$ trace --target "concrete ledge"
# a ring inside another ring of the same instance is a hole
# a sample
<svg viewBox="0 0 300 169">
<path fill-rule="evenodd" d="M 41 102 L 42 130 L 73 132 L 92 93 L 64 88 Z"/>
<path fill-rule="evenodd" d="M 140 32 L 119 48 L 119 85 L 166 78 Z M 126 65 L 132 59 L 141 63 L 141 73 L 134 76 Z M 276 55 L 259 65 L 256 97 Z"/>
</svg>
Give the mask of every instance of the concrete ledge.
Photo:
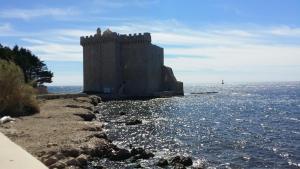
<svg viewBox="0 0 300 169">
<path fill-rule="evenodd" d="M 74 94 L 47 94 L 39 95 L 38 94 L 37 99 L 46 99 L 44 100 L 59 99 L 73 98 L 82 97 L 87 97 L 88 95 L 84 93 L 76 93 Z"/>
<path fill-rule="evenodd" d="M 23 149 L 21 147 L 14 143 L 1 133 L 0 134 L 0 168 L 3 169 L 46 169 L 48 168 L 30 154 Z"/>
</svg>

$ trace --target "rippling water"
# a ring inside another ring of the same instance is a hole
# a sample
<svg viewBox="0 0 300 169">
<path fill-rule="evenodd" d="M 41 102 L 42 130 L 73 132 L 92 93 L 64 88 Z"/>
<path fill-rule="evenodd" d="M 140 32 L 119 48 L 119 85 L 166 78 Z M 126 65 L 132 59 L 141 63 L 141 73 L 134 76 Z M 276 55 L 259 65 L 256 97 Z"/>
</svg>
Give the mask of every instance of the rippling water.
<svg viewBox="0 0 300 169">
<path fill-rule="evenodd" d="M 109 122 L 106 127 L 109 136 L 117 145 L 128 148 L 131 143 L 134 147 L 143 147 L 150 150 L 155 153 L 156 158 L 180 154 L 190 155 L 194 158 L 194 162 L 205 166 L 209 168 L 300 168 L 300 82 L 290 82 L 288 83 L 263 83 L 223 85 L 191 85 L 185 87 L 185 96 L 144 101 L 114 101 L 102 103 L 99 108 L 102 112 L 100 118 Z M 134 117 L 136 117 L 143 120 L 143 124 L 134 126 L 125 126 L 122 122 Z M 188 93 L 195 92 L 202 92 L 205 91 L 216 91 L 219 93 L 213 94 L 202 94 L 196 95 Z M 152 166 L 156 159 L 151 162 L 141 161 L 143 166 Z M 120 116 L 119 112 L 125 112 L 126 116 Z M 123 164 L 116 164 L 116 168 Z"/>
<path fill-rule="evenodd" d="M 48 92 L 51 93 L 78 93 L 82 91 L 82 86 L 48 86 Z"/>
</svg>

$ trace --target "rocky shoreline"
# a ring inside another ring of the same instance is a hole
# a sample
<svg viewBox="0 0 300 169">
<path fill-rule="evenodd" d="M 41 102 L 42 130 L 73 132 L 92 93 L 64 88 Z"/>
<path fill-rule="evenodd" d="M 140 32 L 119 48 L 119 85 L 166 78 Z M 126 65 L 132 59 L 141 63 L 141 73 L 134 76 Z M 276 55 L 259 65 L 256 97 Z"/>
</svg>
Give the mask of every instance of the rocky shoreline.
<svg viewBox="0 0 300 169">
<path fill-rule="evenodd" d="M 41 101 L 41 113 L 36 115 L 20 118 L 16 122 L 7 124 L 0 126 L 0 131 L 5 134 L 14 141 L 35 156 L 47 166 L 51 169 L 72 168 L 110 168 L 110 166 L 104 166 L 100 163 L 91 163 L 96 160 L 104 158 L 111 161 L 122 161 L 133 164 L 130 168 L 142 168 L 138 161 L 141 159 L 145 160 L 155 157 L 153 153 L 140 147 L 130 147 L 130 149 L 121 148 L 115 145 L 107 136 L 104 130 L 104 124 L 96 117 L 102 113 L 98 111 L 97 106 L 101 102 L 101 98 L 96 96 L 91 96 L 87 97 L 69 98 L 64 99 L 44 100 Z M 161 158 L 154 164 L 153 168 L 187 168 L 185 167 L 200 168 L 198 167 L 193 167 L 192 157 L 178 156 L 166 158 Z M 139 119 L 135 119 L 130 121 L 124 121 L 125 125 L 138 125 L 143 122 Z M 126 113 L 121 111 L 120 116 Z"/>
</svg>

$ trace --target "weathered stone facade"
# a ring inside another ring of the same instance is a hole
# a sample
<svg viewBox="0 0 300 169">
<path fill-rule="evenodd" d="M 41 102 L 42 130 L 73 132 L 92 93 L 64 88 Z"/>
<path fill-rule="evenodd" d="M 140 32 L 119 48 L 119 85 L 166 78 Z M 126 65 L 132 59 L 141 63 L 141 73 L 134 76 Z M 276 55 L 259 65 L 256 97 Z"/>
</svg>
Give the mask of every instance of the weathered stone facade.
<svg viewBox="0 0 300 169">
<path fill-rule="evenodd" d="M 150 33 L 127 35 L 121 35 L 111 31 L 108 29 L 101 34 L 100 28 L 98 28 L 96 34 L 93 36 L 80 37 L 80 43 L 83 47 L 83 59 L 84 79 L 83 90 L 87 93 L 96 93 L 108 95 L 115 97 L 151 97 L 162 96 L 164 92 L 170 95 L 183 95 L 183 83 L 176 80 L 171 68 L 164 66 L 164 53 L 163 48 L 156 46 L 151 43 L 151 37 Z"/>
</svg>

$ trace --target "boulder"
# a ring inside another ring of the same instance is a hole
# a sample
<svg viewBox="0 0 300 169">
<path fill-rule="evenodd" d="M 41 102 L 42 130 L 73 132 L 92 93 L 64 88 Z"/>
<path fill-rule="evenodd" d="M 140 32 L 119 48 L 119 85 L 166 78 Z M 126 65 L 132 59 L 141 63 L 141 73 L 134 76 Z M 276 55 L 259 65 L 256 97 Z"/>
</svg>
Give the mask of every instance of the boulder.
<svg viewBox="0 0 300 169">
<path fill-rule="evenodd" d="M 191 157 L 184 157 L 184 156 L 181 158 L 181 162 L 179 162 L 185 166 L 189 166 L 193 165 L 193 162 Z"/>
<path fill-rule="evenodd" d="M 64 107 L 75 108 L 80 108 L 80 106 L 78 105 L 67 105 Z"/>
<path fill-rule="evenodd" d="M 148 159 L 154 157 L 154 154 L 150 152 L 145 151 L 145 152 L 139 155 L 137 155 L 137 158 L 142 159 Z"/>
<path fill-rule="evenodd" d="M 81 167 L 72 165 L 70 166 L 68 166 L 64 169 L 83 169 Z"/>
<path fill-rule="evenodd" d="M 131 151 L 131 155 L 134 156 L 134 160 L 141 159 L 148 159 L 155 156 L 154 155 L 154 154 L 145 150 L 142 148 L 133 148 Z"/>
<path fill-rule="evenodd" d="M 74 100 L 81 103 L 87 102 L 88 104 L 90 102 L 90 98 L 86 97 L 80 97 L 72 99 Z"/>
<path fill-rule="evenodd" d="M 42 157 L 43 156 L 46 154 L 46 151 L 41 151 L 36 154 L 38 157 Z"/>
<path fill-rule="evenodd" d="M 106 134 L 107 133 L 101 132 L 97 133 L 95 133 L 88 136 L 88 138 L 94 138 L 92 137 L 101 138 L 107 140 L 108 140 L 108 138 Z"/>
<path fill-rule="evenodd" d="M 169 164 L 167 160 L 162 158 L 158 160 L 160 161 L 157 162 L 157 166 L 162 167 L 164 167 L 168 165 Z"/>
<path fill-rule="evenodd" d="M 123 112 L 118 113 L 122 116 L 123 115 L 127 115 L 125 114 L 127 113 Z"/>
<path fill-rule="evenodd" d="M 58 161 L 58 159 L 54 156 L 50 156 L 52 157 L 42 159 L 42 161 L 46 166 L 50 166 Z"/>
<path fill-rule="evenodd" d="M 173 165 L 177 164 L 181 164 L 185 166 L 191 166 L 193 163 L 191 157 L 179 156 L 174 156 L 176 157 L 172 157 L 170 160 L 170 163 Z"/>
<path fill-rule="evenodd" d="M 131 157 L 131 153 L 127 150 L 125 149 L 115 149 L 117 150 L 113 150 L 110 155 L 109 159 L 115 161 L 125 160 Z"/>
<path fill-rule="evenodd" d="M 100 126 L 88 126 L 84 128 L 83 129 L 83 130 L 90 131 L 102 131 L 102 127 Z"/>
<path fill-rule="evenodd" d="M 94 110 L 94 112 L 92 113 L 96 114 L 100 114 L 100 111 L 98 110 Z"/>
<path fill-rule="evenodd" d="M 84 121 L 91 121 L 95 119 L 96 119 L 96 115 L 95 114 L 87 113 L 75 113 L 74 115 L 81 117 Z"/>
<path fill-rule="evenodd" d="M 99 164 L 96 165 L 94 165 L 93 168 L 96 169 L 107 169 Z"/>
<path fill-rule="evenodd" d="M 102 127 L 100 126 L 86 126 L 88 127 L 85 127 L 81 130 L 92 131 L 102 131 Z"/>
<path fill-rule="evenodd" d="M 60 151 L 65 157 L 76 157 L 80 155 L 81 151 L 79 148 L 75 148 L 70 146 L 68 146 L 61 148 Z"/>
<path fill-rule="evenodd" d="M 50 166 L 49 165 L 49 169 L 65 169 L 66 168 L 66 164 L 60 161 L 59 161 L 55 163 Z"/>
<path fill-rule="evenodd" d="M 94 105 L 95 106 L 96 106 L 100 103 L 102 99 L 98 96 L 94 95 L 90 96 L 89 95 L 90 101 L 90 103 Z"/>
<path fill-rule="evenodd" d="M 140 154 L 146 151 L 142 148 L 140 147 L 136 148 L 134 148 L 131 150 L 131 154 L 134 156 L 135 155 Z"/>
<path fill-rule="evenodd" d="M 80 166 L 86 166 L 88 161 L 90 158 L 89 156 L 85 154 L 80 154 L 82 155 L 79 155 L 76 159 L 78 162 Z"/>
<path fill-rule="evenodd" d="M 58 152 L 52 156 L 56 157 L 58 160 L 64 159 L 65 157 L 65 155 L 63 153 L 59 152 Z"/>
<path fill-rule="evenodd" d="M 132 119 L 130 120 L 125 122 L 126 125 L 133 125 L 142 124 L 142 120 L 136 119 Z"/>
<path fill-rule="evenodd" d="M 133 166 L 135 168 L 142 168 L 141 164 L 138 163 Z"/>
<path fill-rule="evenodd" d="M 110 153 L 115 146 L 106 140 L 105 139 L 93 137 L 87 142 L 81 145 L 80 147 L 83 153 L 86 154 L 91 155 L 93 157 L 105 157 L 109 156 Z"/>
<path fill-rule="evenodd" d="M 56 151 L 52 150 L 47 152 L 42 152 L 43 154 L 41 158 L 41 160 L 48 158 L 56 154 L 58 152 Z"/>
<path fill-rule="evenodd" d="M 92 111 L 93 111 L 93 108 L 91 107 L 80 105 L 66 105 L 66 107 L 73 108 L 81 108 L 86 109 Z"/>
<path fill-rule="evenodd" d="M 174 165 L 174 169 L 186 169 L 186 168 L 183 164 L 177 163 L 175 164 Z"/>
<path fill-rule="evenodd" d="M 78 166 L 79 164 L 79 163 L 76 159 L 72 157 L 69 157 L 61 161 L 63 162 L 68 166 Z"/>
<path fill-rule="evenodd" d="M 48 143 L 47 146 L 48 147 L 58 146 L 58 144 L 54 143 Z"/>
</svg>

